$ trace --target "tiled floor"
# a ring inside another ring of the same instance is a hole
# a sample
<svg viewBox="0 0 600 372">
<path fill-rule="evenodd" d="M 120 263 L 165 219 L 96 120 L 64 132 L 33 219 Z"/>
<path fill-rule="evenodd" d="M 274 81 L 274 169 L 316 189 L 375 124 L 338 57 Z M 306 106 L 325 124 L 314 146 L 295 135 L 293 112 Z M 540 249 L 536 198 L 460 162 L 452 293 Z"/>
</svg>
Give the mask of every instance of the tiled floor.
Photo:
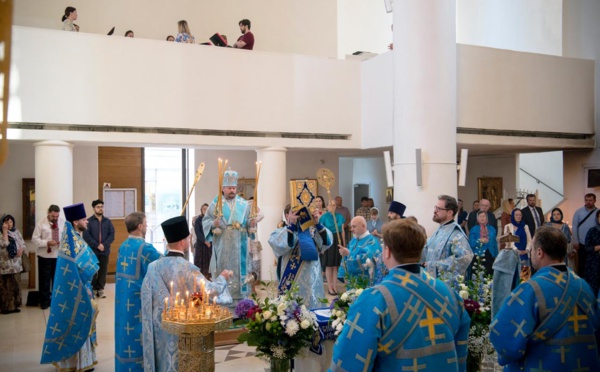
<svg viewBox="0 0 600 372">
<path fill-rule="evenodd" d="M 49 310 L 41 310 L 40 308 L 23 306 L 20 313 L 16 314 L 0 315 L 0 372 L 55 371 L 54 367 L 50 365 L 40 365 L 40 360 L 46 325 Z M 95 371 L 102 372 L 109 372 L 114 370 L 114 298 L 115 284 L 108 284 L 105 291 L 107 298 L 98 300 L 100 310 L 97 320 L 97 329 L 98 343 L 97 352 L 98 364 Z M 268 363 L 254 356 L 255 349 L 243 344 L 239 345 L 217 347 L 215 353 L 216 371 L 226 372 L 224 371 L 264 372 L 268 367 Z M 27 290 L 23 290 L 23 302 L 27 297 Z"/>
</svg>

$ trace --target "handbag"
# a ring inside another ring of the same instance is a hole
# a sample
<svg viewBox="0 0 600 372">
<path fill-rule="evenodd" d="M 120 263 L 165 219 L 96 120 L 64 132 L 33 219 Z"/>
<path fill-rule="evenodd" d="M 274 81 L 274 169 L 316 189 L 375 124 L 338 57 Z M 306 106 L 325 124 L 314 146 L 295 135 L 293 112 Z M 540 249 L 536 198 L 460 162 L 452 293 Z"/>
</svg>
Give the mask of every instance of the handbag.
<svg viewBox="0 0 600 372">
<path fill-rule="evenodd" d="M 25 252 L 24 251 L 21 257 L 22 257 L 22 268 L 23 266 L 22 272 L 29 272 L 31 269 L 31 263 L 28 254 Z"/>
</svg>

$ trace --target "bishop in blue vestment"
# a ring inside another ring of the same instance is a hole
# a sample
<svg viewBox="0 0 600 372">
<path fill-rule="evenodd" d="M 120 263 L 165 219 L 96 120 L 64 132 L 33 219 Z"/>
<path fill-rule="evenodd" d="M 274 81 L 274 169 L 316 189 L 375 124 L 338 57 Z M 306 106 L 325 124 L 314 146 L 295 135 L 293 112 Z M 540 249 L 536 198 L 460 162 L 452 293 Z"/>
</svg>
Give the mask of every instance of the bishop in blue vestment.
<svg viewBox="0 0 600 372">
<path fill-rule="evenodd" d="M 333 239 L 332 233 L 318 222 L 319 218 L 318 213 L 314 213 L 312 217 L 317 224 L 310 226 L 310 216 L 304 219 L 300 218 L 296 212 L 288 205 L 284 211 L 287 221 L 287 226 L 276 229 L 269 238 L 269 243 L 276 257 L 282 257 L 281 269 L 279 273 L 280 281 L 279 288 L 280 294 L 290 288 L 293 282 L 299 286 L 299 294 L 305 301 L 306 306 L 310 309 L 320 308 L 320 299 L 325 298 L 321 267 L 317 255 L 331 246 Z M 305 207 L 301 213 L 308 214 Z"/>
<path fill-rule="evenodd" d="M 354 236 L 347 247 L 340 247 L 340 253 L 344 257 L 337 277 L 343 278 L 347 277 L 350 282 L 354 278 L 360 278 L 367 282 L 369 286 L 374 285 L 374 278 L 378 277 L 377 272 L 378 268 L 375 260 L 381 260 L 381 245 L 378 239 L 369 233 L 366 220 L 361 216 L 356 216 L 351 221 L 351 230 Z"/>
<path fill-rule="evenodd" d="M 227 288 L 227 281 L 231 276 L 230 270 L 225 270 L 211 282 L 206 280 L 198 268 L 184 258 L 184 253 L 189 247 L 189 229 L 185 217 L 180 216 L 169 219 L 161 224 L 168 244 L 169 253 L 163 258 L 151 263 L 142 284 L 142 340 L 144 360 L 144 371 L 149 372 L 178 372 L 178 336 L 168 333 L 162 329 L 162 314 L 164 307 L 164 300 L 169 297 L 171 289 L 174 294 L 178 292 L 183 294 L 187 291 L 193 292 L 195 285 L 199 289 L 201 279 L 206 281 L 206 288 L 210 293 L 209 297 L 218 296 Z"/>
<path fill-rule="evenodd" d="M 52 294 L 52 299 L 42 353 L 41 364 L 51 363 L 60 371 L 91 371 L 97 363 L 95 348 L 97 346 L 96 339 L 95 326 L 98 308 L 93 299 L 91 280 L 99 268 L 97 257 L 81 235 L 87 227 L 88 222 L 83 204 L 80 203 L 63 208 L 66 220 L 60 244 Z"/>
<path fill-rule="evenodd" d="M 233 278 L 226 292 L 217 298 L 217 302 L 221 304 L 232 304 L 234 300 L 238 300 L 249 294 L 251 287 L 247 284 L 246 276 L 251 273 L 251 257 L 248 247 L 249 228 L 255 227 L 256 220 L 250 218 L 250 204 L 245 200 L 236 194 L 237 190 L 238 172 L 229 170 L 224 173 L 222 196 L 222 211 L 216 211 L 217 197 L 215 197 L 202 220 L 203 228 L 206 242 L 212 242 L 213 251 L 210 263 L 210 272 L 214 276 L 227 268 L 233 272 Z M 217 214 L 222 212 L 221 217 Z"/>
<path fill-rule="evenodd" d="M 440 280 L 432 278 L 418 264 L 426 238 L 420 226 L 411 220 L 395 220 L 383 226 L 384 249 L 381 256 L 390 270 L 381 283 L 365 290 L 350 307 L 347 319 L 335 344 L 330 371 L 465 371 L 470 320 L 461 300 L 455 291 Z"/>
<path fill-rule="evenodd" d="M 143 212 L 134 212 L 125 217 L 125 223 L 129 236 L 118 249 L 116 280 L 115 311 L 115 372 L 126 372 L 143 371 L 142 323 L 141 290 L 143 280 L 150 264 L 160 258 L 161 254 L 150 244 L 145 241 L 146 227 L 146 218 Z"/>
<path fill-rule="evenodd" d="M 497 352 L 499 364 L 505 367 L 504 371 L 600 371 L 596 333 L 600 325 L 600 316 L 596 299 L 589 285 L 565 266 L 564 260 L 567 250 L 567 241 L 565 235 L 559 230 L 549 226 L 541 226 L 536 232 L 532 242 L 531 258 L 532 266 L 538 270 L 531 279 L 517 287 L 505 301 L 492 323 L 490 329 L 490 340 Z"/>
</svg>

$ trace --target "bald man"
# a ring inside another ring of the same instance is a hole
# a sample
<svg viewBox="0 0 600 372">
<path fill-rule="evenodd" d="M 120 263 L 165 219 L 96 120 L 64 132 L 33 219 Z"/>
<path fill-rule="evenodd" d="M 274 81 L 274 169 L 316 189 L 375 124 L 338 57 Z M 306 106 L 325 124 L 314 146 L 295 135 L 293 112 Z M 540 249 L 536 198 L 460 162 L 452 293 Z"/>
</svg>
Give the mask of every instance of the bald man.
<svg viewBox="0 0 600 372">
<path fill-rule="evenodd" d="M 486 199 L 481 199 L 479 202 L 479 210 L 470 213 L 468 217 L 467 224 L 468 229 L 471 230 L 477 223 L 477 215 L 479 211 L 486 212 L 488 220 L 488 224 L 492 226 L 497 230 L 497 222 L 496 218 L 494 214 L 490 209 L 491 205 L 490 201 Z"/>
<path fill-rule="evenodd" d="M 376 259 L 379 260 L 381 256 L 381 245 L 378 239 L 369 233 L 365 219 L 361 216 L 357 216 L 352 219 L 350 223 L 351 230 L 353 237 L 347 247 L 339 245 L 339 251 L 342 256 L 342 264 L 339 271 L 338 277 L 346 279 L 351 287 L 357 285 L 362 287 L 371 286 L 380 280 L 381 274 L 375 264 Z M 373 265 L 368 265 L 368 259 Z"/>
</svg>

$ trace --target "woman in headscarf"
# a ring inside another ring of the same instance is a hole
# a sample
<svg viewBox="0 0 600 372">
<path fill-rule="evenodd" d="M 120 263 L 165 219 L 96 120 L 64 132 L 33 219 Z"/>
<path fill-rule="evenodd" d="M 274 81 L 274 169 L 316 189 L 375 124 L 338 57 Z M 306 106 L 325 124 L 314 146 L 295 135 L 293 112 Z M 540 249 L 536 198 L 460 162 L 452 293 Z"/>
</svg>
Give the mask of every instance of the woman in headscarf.
<svg viewBox="0 0 600 372">
<path fill-rule="evenodd" d="M 518 251 L 520 259 L 521 271 L 521 280 L 525 281 L 529 279 L 531 275 L 531 268 L 529 254 L 532 238 L 528 227 L 523 220 L 522 210 L 516 209 L 512 212 L 511 219 L 511 223 L 505 226 L 505 233 L 511 232 L 514 235 L 519 236 L 520 240 L 518 243 L 509 243 L 507 248 L 516 248 Z"/>
<path fill-rule="evenodd" d="M 561 231 L 565 236 L 567 238 L 568 246 L 567 256 L 565 258 L 565 263 L 573 267 L 574 265 L 573 255 L 573 251 L 571 243 L 571 239 L 572 235 L 569 225 L 563 222 L 563 211 L 559 208 L 554 208 L 550 215 L 550 221 L 545 224 Z"/>
<path fill-rule="evenodd" d="M 23 269 L 22 265 L 21 256 L 25 248 L 25 244 L 20 232 L 16 228 L 14 219 L 11 215 L 7 215 L 2 218 L 2 234 L 0 237 L 0 313 L 5 314 L 21 312 L 19 308 L 22 304 L 20 284 L 20 275 Z"/>
<path fill-rule="evenodd" d="M 474 256 L 473 260 L 477 260 L 477 256 L 481 256 L 485 258 L 484 264 L 487 275 L 493 275 L 493 271 L 492 267 L 495 258 L 498 254 L 498 247 L 496 239 L 497 233 L 495 228 L 488 224 L 487 212 L 480 211 L 477 215 L 477 224 L 470 231 L 469 240 Z M 470 274 L 468 275 L 468 279 L 470 279 Z M 468 269 L 469 274 L 471 270 Z"/>
<path fill-rule="evenodd" d="M 600 284 L 600 209 L 596 214 L 596 226 L 588 231 L 585 241 L 585 248 L 587 252 L 587 258 L 585 264 L 584 278 L 592 288 L 596 296 L 598 295 Z"/>
<path fill-rule="evenodd" d="M 370 209 L 370 220 L 367 221 L 367 227 L 370 234 L 376 237 L 381 241 L 382 237 L 383 237 L 382 233 L 382 229 L 383 223 L 379 218 L 379 212 L 377 208 L 374 207 Z"/>
</svg>

